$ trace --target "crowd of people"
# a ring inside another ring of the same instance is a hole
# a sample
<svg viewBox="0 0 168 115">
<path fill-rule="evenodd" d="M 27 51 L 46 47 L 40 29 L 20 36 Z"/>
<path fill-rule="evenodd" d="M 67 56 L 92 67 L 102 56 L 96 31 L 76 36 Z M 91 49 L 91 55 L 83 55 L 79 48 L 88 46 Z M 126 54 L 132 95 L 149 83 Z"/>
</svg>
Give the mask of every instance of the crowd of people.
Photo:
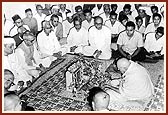
<svg viewBox="0 0 168 115">
<path fill-rule="evenodd" d="M 143 61 L 147 59 L 155 60 L 164 58 L 164 6 L 155 4 L 123 4 L 121 9 L 121 4 L 45 4 L 44 8 L 42 4 L 35 4 L 36 12 L 33 12 L 31 8 L 25 9 L 25 18 L 22 19 L 18 14 L 13 14 L 11 22 L 4 13 L 4 21 L 3 32 L 4 36 L 3 40 L 4 50 L 4 57 L 3 55 L 5 73 L 4 80 L 4 93 L 7 93 L 11 91 L 19 91 L 26 87 L 29 87 L 35 79 L 39 77 L 39 74 L 45 70 L 56 59 L 68 53 L 76 54 L 77 53 L 87 56 L 91 56 L 97 59 L 108 60 L 122 58 L 117 65 L 122 74 L 128 76 L 125 80 L 132 80 L 126 85 L 119 88 L 120 93 L 116 94 L 111 91 L 103 91 L 97 96 L 105 95 L 106 93 L 107 100 L 111 101 L 116 99 L 115 94 L 117 98 L 126 99 L 140 99 L 149 97 L 152 93 L 152 87 L 149 75 L 144 73 L 145 69 L 136 64 L 132 61 Z M 140 73 L 138 77 L 135 75 L 130 75 L 127 68 L 132 68 L 131 73 L 136 69 Z M 134 82 L 144 83 L 142 87 L 138 87 Z M 95 102 L 94 107 L 95 109 L 98 100 L 94 97 Z M 137 88 L 136 92 L 133 88 Z M 144 75 L 140 76 L 142 72 Z M 140 80 L 140 82 L 135 80 Z"/>
</svg>

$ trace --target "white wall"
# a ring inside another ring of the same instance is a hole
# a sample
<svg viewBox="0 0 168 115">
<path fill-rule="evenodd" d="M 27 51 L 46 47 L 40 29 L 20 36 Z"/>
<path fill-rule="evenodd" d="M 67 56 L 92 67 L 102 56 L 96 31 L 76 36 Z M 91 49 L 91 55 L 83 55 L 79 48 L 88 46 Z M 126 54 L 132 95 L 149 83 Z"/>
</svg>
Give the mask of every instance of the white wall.
<svg viewBox="0 0 168 115">
<path fill-rule="evenodd" d="M 12 21 L 12 16 L 16 14 L 17 14 L 22 18 L 26 17 L 25 16 L 25 9 L 30 8 L 31 8 L 31 9 L 33 13 L 33 16 L 36 12 L 35 7 L 35 3 L 19 2 L 21 3 L 17 2 L 18 3 L 12 2 L 13 3 L 9 2 L 3 2 L 2 5 L 2 10 L 3 8 L 2 13 L 5 14 L 6 18 Z"/>
</svg>

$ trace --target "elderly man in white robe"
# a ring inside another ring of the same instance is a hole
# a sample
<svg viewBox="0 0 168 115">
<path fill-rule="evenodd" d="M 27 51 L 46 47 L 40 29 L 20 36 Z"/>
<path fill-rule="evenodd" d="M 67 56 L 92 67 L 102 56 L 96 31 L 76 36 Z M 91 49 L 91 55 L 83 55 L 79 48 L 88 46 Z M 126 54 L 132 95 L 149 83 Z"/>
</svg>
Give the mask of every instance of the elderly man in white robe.
<svg viewBox="0 0 168 115">
<path fill-rule="evenodd" d="M 4 69 L 8 69 L 9 70 L 13 73 L 15 78 L 14 77 L 14 82 L 15 86 L 11 87 L 11 90 L 20 90 L 20 87 L 27 87 L 32 80 L 32 76 L 28 74 L 28 73 L 24 67 L 23 66 L 25 63 L 20 60 L 19 61 L 18 55 L 14 52 L 15 44 L 16 44 L 13 38 L 4 38 L 3 42 L 4 44 L 4 56 L 3 60 L 4 64 L 2 65 L 4 65 Z"/>
<path fill-rule="evenodd" d="M 56 60 L 58 56 L 59 57 L 60 57 L 65 54 L 66 54 L 67 50 L 67 47 L 65 46 L 61 46 L 56 36 L 55 35 L 55 34 L 52 29 L 52 27 L 49 21 L 43 21 L 43 30 L 42 32 L 38 34 L 37 39 L 38 49 L 40 53 L 40 58 L 42 59 L 46 59 L 46 62 L 43 63 L 45 67 L 49 67 L 52 61 Z"/>
<path fill-rule="evenodd" d="M 88 45 L 88 31 L 83 27 L 82 26 L 82 21 L 80 17 L 75 17 L 73 22 L 74 26 L 75 27 L 71 28 L 69 34 L 67 38 L 67 44 L 69 48 L 69 52 L 72 53 L 83 53 L 83 47 L 87 45 Z"/>
<path fill-rule="evenodd" d="M 89 30 L 89 46 L 85 46 L 84 49 L 84 55 L 90 56 L 94 56 L 96 58 L 101 59 L 105 59 L 107 60 L 111 58 L 111 47 L 110 49 L 111 41 L 111 32 L 109 28 L 103 25 L 103 19 L 99 16 L 95 18 L 94 22 L 94 26 L 92 26 Z"/>
<path fill-rule="evenodd" d="M 118 88 L 115 88 L 115 90 L 111 89 L 107 89 L 106 91 L 110 96 L 110 101 L 109 108 L 112 108 L 114 103 L 124 104 L 128 103 L 130 104 L 132 103 L 137 105 L 138 103 L 135 102 L 140 102 L 140 101 L 144 103 L 145 101 L 149 101 L 149 100 L 152 96 L 154 93 L 154 87 L 152 82 L 150 76 L 149 72 L 142 66 L 137 63 L 134 62 L 125 58 L 120 58 L 116 63 L 118 70 L 120 71 L 122 75 L 120 79 L 116 79 L 111 81 L 111 85 Z"/>
</svg>

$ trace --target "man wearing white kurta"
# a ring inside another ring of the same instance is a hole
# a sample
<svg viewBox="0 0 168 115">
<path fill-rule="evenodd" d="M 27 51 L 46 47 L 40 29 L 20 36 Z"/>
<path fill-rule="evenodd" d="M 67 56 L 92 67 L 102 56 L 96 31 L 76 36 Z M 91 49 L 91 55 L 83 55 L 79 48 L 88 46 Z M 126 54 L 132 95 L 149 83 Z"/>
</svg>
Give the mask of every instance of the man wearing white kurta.
<svg viewBox="0 0 168 115">
<path fill-rule="evenodd" d="M 102 59 L 110 59 L 111 57 L 111 51 L 110 47 L 111 41 L 111 32 L 109 28 L 105 26 L 103 26 L 103 19 L 101 17 L 97 17 L 94 21 L 94 26 L 92 26 L 89 30 L 89 42 L 90 46 L 86 46 L 84 49 L 85 51 L 85 55 L 91 55 L 97 58 Z"/>
<path fill-rule="evenodd" d="M 160 51 L 161 55 L 165 54 L 164 53 L 163 49 L 164 45 L 164 28 L 162 27 L 158 27 L 156 31 L 157 32 L 148 33 L 146 36 L 144 47 L 148 52 L 153 52 L 151 51 L 155 52 Z"/>
<path fill-rule="evenodd" d="M 88 31 L 89 28 L 94 25 L 94 19 L 92 18 L 92 14 L 91 10 L 85 10 L 84 13 L 86 20 L 85 19 L 82 23 L 82 26 Z"/>
<path fill-rule="evenodd" d="M 24 85 L 25 88 L 26 86 L 26 82 L 30 80 L 31 82 L 32 80 L 32 76 L 28 74 L 26 70 L 23 66 L 25 64 L 23 61 L 22 63 L 20 59 L 20 62 L 18 56 L 14 51 L 15 45 L 16 44 L 13 38 L 4 38 L 4 62 L 3 60 L 4 64 L 4 69 L 9 69 L 13 73 L 15 78 L 14 79 L 14 83 L 16 87 L 15 88 L 13 87 L 12 89 L 14 88 L 14 90 L 18 89 L 17 88 L 18 82 L 21 81 L 25 82 Z"/>
<path fill-rule="evenodd" d="M 74 23 L 74 27 L 70 29 L 69 36 L 68 34 L 67 40 L 67 44 L 70 49 L 69 50 L 71 51 L 69 52 L 82 53 L 83 53 L 83 47 L 87 45 L 88 45 L 88 31 L 83 27 L 82 26 L 82 20 L 79 18 L 74 18 L 74 22 L 72 23 Z M 74 46 L 74 51 L 72 50 L 71 49 L 73 49 Z"/>
<path fill-rule="evenodd" d="M 53 56 L 56 52 L 57 53 L 61 56 L 62 54 L 64 55 L 66 51 L 66 47 L 65 50 L 63 47 L 62 49 L 55 35 L 55 33 L 54 33 L 50 24 L 51 23 L 47 21 L 43 24 L 44 26 L 44 30 L 40 33 L 38 34 L 37 39 L 38 44 L 39 48 L 40 53 L 41 52 L 40 56 L 41 54 L 41 57 L 45 58 L 49 57 L 51 61 L 55 60 L 57 58 Z"/>
<path fill-rule="evenodd" d="M 155 32 L 155 31 L 159 26 L 163 26 L 164 28 L 164 24 L 162 22 L 161 24 L 161 19 L 162 19 L 160 14 L 156 13 L 154 14 L 153 15 L 153 22 L 149 24 L 146 28 L 145 33 L 145 35 L 151 32 Z"/>
<path fill-rule="evenodd" d="M 38 31 L 40 31 L 42 29 L 41 24 L 41 22 L 45 19 L 46 15 L 42 13 L 43 9 L 44 8 L 40 5 L 36 5 L 36 9 L 37 13 L 35 14 L 34 18 L 36 18 L 38 26 Z"/>
<path fill-rule="evenodd" d="M 122 73 L 122 77 L 118 88 L 118 92 L 115 91 L 110 89 L 106 90 L 107 92 L 110 96 L 110 102 L 109 107 L 112 107 L 113 102 L 118 102 L 116 103 L 124 104 L 124 102 L 128 102 L 128 100 L 130 104 L 132 100 L 133 101 L 144 101 L 150 99 L 150 98 L 154 93 L 154 87 L 152 81 L 151 81 L 149 72 L 142 66 L 137 63 L 136 63 L 125 58 L 122 58 L 117 61 L 117 66 L 121 73 Z"/>
</svg>

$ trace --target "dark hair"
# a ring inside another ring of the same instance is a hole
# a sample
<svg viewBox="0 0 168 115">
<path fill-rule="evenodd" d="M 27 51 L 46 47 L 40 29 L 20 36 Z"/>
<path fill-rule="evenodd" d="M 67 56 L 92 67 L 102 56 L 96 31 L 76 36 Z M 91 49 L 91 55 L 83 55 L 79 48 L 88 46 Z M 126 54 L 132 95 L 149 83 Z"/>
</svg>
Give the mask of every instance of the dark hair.
<svg viewBox="0 0 168 115">
<path fill-rule="evenodd" d="M 151 6 L 151 10 L 154 9 L 156 9 L 158 12 L 158 7 L 156 6 Z"/>
<path fill-rule="evenodd" d="M 99 16 L 95 16 L 94 19 L 94 23 L 97 19 L 101 19 L 103 24 L 103 18 Z"/>
<path fill-rule="evenodd" d="M 158 13 L 154 13 L 152 18 L 154 19 L 155 17 L 159 17 L 161 21 L 162 16 Z"/>
<path fill-rule="evenodd" d="M 124 9 L 122 10 L 127 9 L 131 10 L 131 5 L 129 4 L 125 4 L 123 8 Z"/>
<path fill-rule="evenodd" d="M 30 11 L 32 12 L 33 11 L 29 8 L 25 10 L 25 14 L 26 13 Z"/>
<path fill-rule="evenodd" d="M 135 30 L 135 26 L 134 22 L 130 21 L 129 20 L 126 24 L 126 28 L 129 27 L 133 27 Z"/>
<path fill-rule="evenodd" d="M 114 7 L 118 7 L 118 5 L 116 4 L 111 4 L 111 9 Z"/>
<path fill-rule="evenodd" d="M 79 21 L 81 25 L 82 21 L 82 20 L 79 16 L 75 16 L 73 19 L 73 22 L 75 26 L 75 21 Z"/>
<path fill-rule="evenodd" d="M 117 17 L 118 14 L 113 11 L 110 12 L 110 18 L 113 14 L 114 15 Z"/>
<path fill-rule="evenodd" d="M 105 4 L 104 3 L 103 8 L 108 7 L 110 8 L 110 4 Z"/>
<path fill-rule="evenodd" d="M 36 10 L 39 6 L 40 7 L 43 9 L 42 5 L 38 4 L 37 6 L 36 4 Z"/>
<path fill-rule="evenodd" d="M 139 20 L 141 20 L 143 23 L 143 21 L 142 17 L 138 16 L 135 18 L 136 22 Z"/>
<path fill-rule="evenodd" d="M 121 16 L 120 14 L 118 19 L 121 23 L 123 20 L 128 20 L 128 18 L 125 14 L 121 14 Z"/>
<path fill-rule="evenodd" d="M 92 103 L 94 99 L 96 94 L 100 92 L 106 92 L 104 90 L 99 87 L 94 87 L 90 89 L 89 92 L 89 96 L 87 98 L 88 103 L 89 101 L 89 107 L 90 105 L 92 112 L 93 110 L 93 108 Z"/>
<path fill-rule="evenodd" d="M 159 27 L 155 30 L 159 33 L 163 34 L 164 36 L 164 27 L 161 26 Z"/>
<path fill-rule="evenodd" d="M 75 8 L 76 13 L 79 9 L 84 10 L 81 8 L 83 7 L 79 5 L 75 7 Z"/>
<path fill-rule="evenodd" d="M 87 12 L 88 13 L 92 14 L 91 10 L 87 9 L 85 9 L 84 12 L 83 10 L 85 17 Z"/>
<path fill-rule="evenodd" d="M 52 20 L 53 22 L 54 18 L 58 18 L 59 21 L 59 19 L 58 15 L 54 14 L 50 17 L 51 22 Z"/>
</svg>

